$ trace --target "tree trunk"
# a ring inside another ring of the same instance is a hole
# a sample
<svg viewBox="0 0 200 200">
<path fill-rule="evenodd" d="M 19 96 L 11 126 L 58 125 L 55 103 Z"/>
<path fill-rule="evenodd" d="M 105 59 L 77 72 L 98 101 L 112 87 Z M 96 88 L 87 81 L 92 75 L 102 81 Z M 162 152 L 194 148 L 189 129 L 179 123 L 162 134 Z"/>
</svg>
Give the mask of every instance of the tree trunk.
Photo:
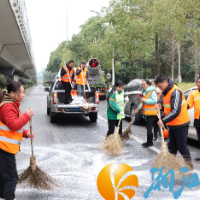
<svg viewBox="0 0 200 200">
<path fill-rule="evenodd" d="M 180 48 L 180 44 L 178 41 L 178 56 L 179 68 L 178 73 L 179 71 L 178 76 L 178 81 L 180 84 L 182 79 L 181 76 L 181 53 Z"/>
<path fill-rule="evenodd" d="M 172 53 L 172 58 L 171 69 L 171 73 L 172 77 L 171 77 L 173 81 L 174 79 L 174 53 Z"/>
<path fill-rule="evenodd" d="M 132 81 L 133 77 L 133 69 L 134 65 L 133 61 L 131 61 L 131 65 L 130 74 L 130 81 Z"/>
<path fill-rule="evenodd" d="M 132 59 L 131 60 L 132 56 L 131 51 L 130 52 L 130 58 L 129 56 L 131 66 L 130 73 L 130 81 L 132 81 L 133 77 L 133 69 L 134 63 Z"/>
<path fill-rule="evenodd" d="M 160 64 L 159 49 L 159 38 L 157 37 L 159 37 L 157 33 L 155 35 L 155 43 L 156 57 L 156 75 L 160 74 Z"/>
<path fill-rule="evenodd" d="M 174 72 L 175 58 L 175 41 L 174 37 L 171 41 L 171 77 L 173 81 L 174 79 Z"/>
</svg>

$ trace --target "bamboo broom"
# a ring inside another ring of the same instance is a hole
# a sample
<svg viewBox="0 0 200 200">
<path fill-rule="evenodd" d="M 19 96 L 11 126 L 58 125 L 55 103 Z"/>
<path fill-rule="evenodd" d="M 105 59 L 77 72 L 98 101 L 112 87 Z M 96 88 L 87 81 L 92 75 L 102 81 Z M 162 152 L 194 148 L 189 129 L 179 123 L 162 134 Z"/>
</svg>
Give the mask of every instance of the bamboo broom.
<svg viewBox="0 0 200 200">
<path fill-rule="evenodd" d="M 115 132 L 107 137 L 104 142 L 104 143 L 101 147 L 101 148 L 104 152 L 104 153 L 114 157 L 121 156 L 123 155 L 122 149 L 123 151 L 124 146 L 120 137 L 119 132 L 120 125 L 122 118 L 122 116 L 119 121 L 118 126 L 115 130 Z M 123 111 L 126 105 L 126 102 L 124 105 Z"/>
<path fill-rule="evenodd" d="M 129 140 L 130 139 L 130 135 L 132 134 L 131 128 L 133 124 L 133 120 L 135 117 L 136 114 L 135 111 L 128 126 L 122 133 L 122 134 L 121 138 L 123 142 L 125 142 Z M 141 99 L 136 109 L 138 109 L 140 105 L 142 102 L 142 101 Z"/>
<path fill-rule="evenodd" d="M 190 168 L 188 164 L 187 166 L 187 163 L 182 160 L 184 159 L 179 158 L 172 154 L 168 151 L 167 144 L 164 140 L 163 131 L 162 126 L 160 126 L 160 130 L 162 139 L 162 147 L 161 151 L 155 159 L 152 164 L 152 168 L 153 167 L 160 169 L 163 167 L 165 168 L 163 172 L 165 173 L 169 171 L 170 169 L 174 169 L 175 173 L 176 172 L 178 172 L 178 174 L 176 173 L 176 177 L 180 177 L 181 173 L 180 169 L 185 166 L 185 167 Z M 160 109 L 158 107 L 158 117 L 160 121 L 161 119 Z"/>
<path fill-rule="evenodd" d="M 52 190 L 54 186 L 58 186 L 59 185 L 55 183 L 57 182 L 53 179 L 45 172 L 36 165 L 36 158 L 34 154 L 33 145 L 33 139 L 31 139 L 31 149 L 32 155 L 30 159 L 30 165 L 23 173 L 19 175 L 19 184 L 24 184 L 24 187 L 28 187 L 27 186 L 38 189 L 48 190 Z M 29 122 L 30 126 L 30 133 L 32 137 L 32 118 Z"/>
</svg>

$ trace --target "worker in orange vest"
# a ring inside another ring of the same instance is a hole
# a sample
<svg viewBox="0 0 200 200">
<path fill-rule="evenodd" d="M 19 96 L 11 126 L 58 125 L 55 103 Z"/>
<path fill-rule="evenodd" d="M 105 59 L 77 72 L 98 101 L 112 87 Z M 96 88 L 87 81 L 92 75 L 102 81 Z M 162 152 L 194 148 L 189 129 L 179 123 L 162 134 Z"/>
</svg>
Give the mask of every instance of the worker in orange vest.
<svg viewBox="0 0 200 200">
<path fill-rule="evenodd" d="M 63 86 L 65 90 L 65 99 L 64 104 L 68 104 L 72 102 L 71 92 L 72 88 L 71 83 L 73 86 L 74 78 L 74 70 L 73 65 L 74 67 L 74 62 L 75 61 L 71 60 L 65 65 L 67 66 L 63 66 L 61 72 L 61 79 Z"/>
<path fill-rule="evenodd" d="M 162 104 L 159 104 L 159 108 L 164 110 L 165 117 L 161 120 L 157 121 L 159 126 L 163 126 L 163 124 L 166 124 L 169 128 L 169 137 L 168 148 L 170 153 L 176 155 L 178 150 L 184 158 L 191 167 L 193 170 L 193 166 L 191 160 L 190 152 L 187 143 L 187 139 L 188 131 L 190 120 L 189 115 L 187 109 L 187 104 L 183 93 L 179 88 L 174 82 L 172 79 L 168 79 L 166 76 L 162 75 L 158 75 L 155 79 L 155 83 L 159 88 L 162 92 L 163 96 L 163 100 Z"/>
<path fill-rule="evenodd" d="M 86 63 L 85 62 L 81 62 L 80 66 L 78 68 L 77 66 L 76 73 L 77 76 L 76 81 L 78 93 L 78 95 L 83 97 L 84 99 L 84 87 L 87 83 L 89 80 L 89 74 L 87 68 L 85 67 Z"/>
<path fill-rule="evenodd" d="M 191 109 L 194 105 L 194 127 L 196 128 L 198 140 L 200 144 L 200 77 L 198 77 L 196 81 L 196 84 L 198 88 L 194 91 L 192 93 L 189 98 L 188 105 L 188 109 Z M 195 158 L 196 161 L 200 161 L 200 158 Z"/>
<path fill-rule="evenodd" d="M 157 96 L 155 91 L 155 87 L 151 87 L 151 82 L 150 84 L 149 80 L 143 80 L 142 83 L 143 90 L 142 93 L 142 103 L 139 107 L 139 109 L 136 110 L 135 113 L 138 113 L 140 108 L 141 109 L 142 109 L 142 113 L 143 113 L 146 119 L 147 138 L 147 142 L 143 143 L 142 146 L 143 148 L 147 148 L 153 146 L 153 138 L 152 127 L 155 120 L 157 120 L 157 110 L 156 106 L 157 102 Z"/>
<path fill-rule="evenodd" d="M 33 109 L 29 109 L 23 114 L 21 114 L 20 109 L 20 102 L 22 102 L 24 97 L 24 88 L 21 83 L 16 81 L 11 81 L 13 82 L 8 82 L 7 89 L 8 93 L 4 94 L 2 91 L 0 94 L 0 152 L 0 199 L 11 200 L 15 200 L 15 191 L 18 180 L 19 180 L 16 165 L 16 160 L 15 156 L 19 151 L 21 142 L 23 137 L 26 138 L 34 138 L 34 133 L 31 135 L 29 131 L 22 128 L 30 121 L 30 120 L 34 113 Z"/>
</svg>

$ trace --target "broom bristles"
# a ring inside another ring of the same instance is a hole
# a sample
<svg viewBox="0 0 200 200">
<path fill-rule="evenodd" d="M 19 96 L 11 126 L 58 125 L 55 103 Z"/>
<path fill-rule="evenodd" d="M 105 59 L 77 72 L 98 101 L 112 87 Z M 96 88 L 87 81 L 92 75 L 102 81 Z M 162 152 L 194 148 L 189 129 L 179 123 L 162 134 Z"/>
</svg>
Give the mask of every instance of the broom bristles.
<svg viewBox="0 0 200 200">
<path fill-rule="evenodd" d="M 122 136 L 121 137 L 123 141 L 124 142 L 128 141 L 130 139 L 130 135 L 133 134 L 131 130 L 132 122 L 130 122 L 127 128 L 128 129 L 126 129 L 122 132 Z"/>
<path fill-rule="evenodd" d="M 155 159 L 152 164 L 152 168 L 153 167 L 160 169 L 163 167 L 166 168 L 162 171 L 165 173 L 166 173 L 170 170 L 173 169 L 176 175 L 176 178 L 180 178 L 181 174 L 182 174 L 180 170 L 181 170 L 182 167 L 187 167 L 189 169 L 192 167 L 189 164 L 189 160 L 188 162 L 170 153 L 167 149 L 167 144 L 166 142 L 162 142 L 162 149 L 161 151 Z"/>
<path fill-rule="evenodd" d="M 119 130 L 117 127 L 114 133 L 114 134 L 109 135 L 104 142 L 104 143 L 101 147 L 101 148 L 104 152 L 104 153 L 114 157 L 121 156 L 123 155 L 123 152 L 122 151 L 124 147 L 119 135 Z"/>
<path fill-rule="evenodd" d="M 130 136 L 132 133 L 131 129 L 126 129 L 126 130 L 122 132 L 121 138 L 123 142 L 125 142 L 129 140 L 130 138 Z"/>
<path fill-rule="evenodd" d="M 32 171 L 30 165 L 21 175 L 20 173 L 19 180 L 18 184 L 22 184 L 27 187 L 27 186 L 30 187 L 37 189 L 48 190 L 52 190 L 55 186 L 59 186 L 58 185 L 54 179 L 53 179 L 45 172 L 37 166 L 36 165 L 36 170 L 34 172 Z"/>
</svg>

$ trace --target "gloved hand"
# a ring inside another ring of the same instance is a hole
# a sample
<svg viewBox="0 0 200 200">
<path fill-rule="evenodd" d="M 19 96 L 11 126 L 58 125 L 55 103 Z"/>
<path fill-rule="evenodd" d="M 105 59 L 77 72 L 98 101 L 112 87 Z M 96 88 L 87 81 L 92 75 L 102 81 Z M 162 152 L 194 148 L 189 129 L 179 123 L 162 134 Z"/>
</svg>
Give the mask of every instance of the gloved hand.
<svg viewBox="0 0 200 200">
<path fill-rule="evenodd" d="M 120 113 L 121 117 L 123 117 L 124 116 L 124 112 L 122 110 Z"/>
<path fill-rule="evenodd" d="M 129 99 L 128 95 L 125 99 L 126 103 L 130 102 L 129 101 Z"/>
</svg>

